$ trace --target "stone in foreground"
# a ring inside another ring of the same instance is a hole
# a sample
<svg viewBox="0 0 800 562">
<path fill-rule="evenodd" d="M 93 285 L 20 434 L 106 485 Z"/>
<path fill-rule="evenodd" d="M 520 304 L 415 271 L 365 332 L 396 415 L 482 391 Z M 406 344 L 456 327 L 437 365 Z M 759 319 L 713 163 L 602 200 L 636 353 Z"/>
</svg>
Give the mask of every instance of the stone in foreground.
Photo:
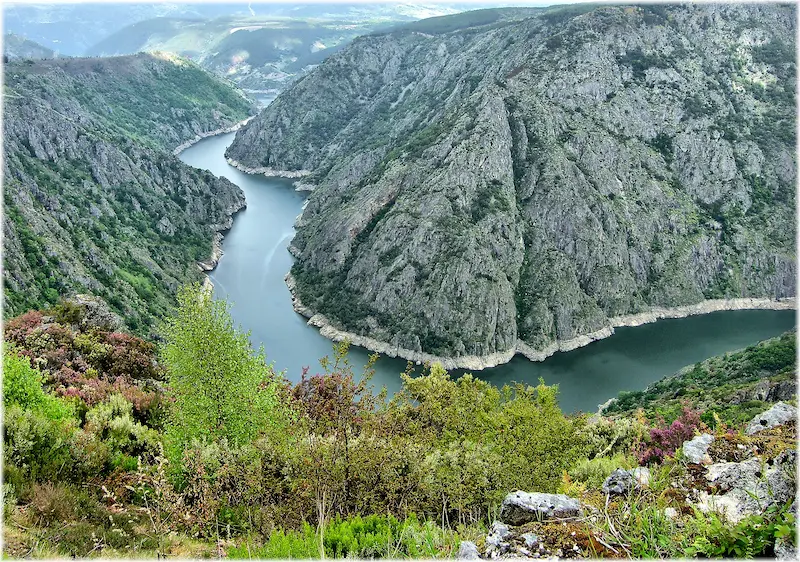
<svg viewBox="0 0 800 562">
<path fill-rule="evenodd" d="M 456 556 L 456 559 L 463 560 L 473 560 L 480 559 L 480 555 L 476 544 L 470 541 L 462 541 L 460 544 L 459 549 Z"/>
<path fill-rule="evenodd" d="M 531 493 L 516 491 L 507 495 L 502 504 L 500 515 L 501 521 L 516 526 L 531 522 L 549 519 L 568 519 L 578 517 L 581 513 L 581 505 L 578 500 L 562 494 Z"/>
<path fill-rule="evenodd" d="M 620 495 L 625 494 L 635 487 L 634 479 L 630 472 L 624 469 L 616 469 L 611 474 L 604 482 L 602 485 L 602 490 L 605 494 L 614 495 Z"/>
<path fill-rule="evenodd" d="M 688 462 L 696 464 L 711 464 L 712 461 L 707 451 L 714 440 L 712 435 L 705 433 L 683 443 L 683 455 Z"/>
<path fill-rule="evenodd" d="M 746 434 L 751 435 L 763 430 L 770 429 L 792 421 L 796 420 L 796 410 L 791 406 L 783 402 L 779 402 L 765 412 L 755 417 L 748 425 L 746 429 Z"/>
</svg>

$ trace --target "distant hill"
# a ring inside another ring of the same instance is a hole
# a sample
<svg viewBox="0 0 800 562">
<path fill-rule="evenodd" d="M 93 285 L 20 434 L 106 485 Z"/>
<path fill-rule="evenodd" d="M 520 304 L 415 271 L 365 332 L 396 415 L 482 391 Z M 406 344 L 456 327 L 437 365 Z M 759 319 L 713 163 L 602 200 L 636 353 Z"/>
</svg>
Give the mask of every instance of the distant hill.
<svg viewBox="0 0 800 562">
<path fill-rule="evenodd" d="M 12 60 L 21 58 L 34 59 L 43 59 L 54 58 L 58 55 L 56 52 L 21 36 L 12 33 L 8 33 L 3 36 L 3 54 L 8 60 Z"/>
</svg>

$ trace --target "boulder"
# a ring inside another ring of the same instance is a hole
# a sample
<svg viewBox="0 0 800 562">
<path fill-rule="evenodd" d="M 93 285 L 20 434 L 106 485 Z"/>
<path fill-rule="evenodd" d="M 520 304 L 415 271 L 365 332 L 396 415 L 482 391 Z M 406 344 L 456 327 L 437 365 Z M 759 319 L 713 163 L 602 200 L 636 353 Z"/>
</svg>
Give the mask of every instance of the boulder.
<svg viewBox="0 0 800 562">
<path fill-rule="evenodd" d="M 582 512 L 581 505 L 578 500 L 562 494 L 531 493 L 516 491 L 507 495 L 501 506 L 500 517 L 502 521 L 511 525 L 520 525 L 530 522 L 551 519 L 570 519 L 580 516 Z"/>
<path fill-rule="evenodd" d="M 683 453 L 684 457 L 688 462 L 696 464 L 711 464 L 712 461 L 708 453 L 709 448 L 714 439 L 712 435 L 705 433 L 683 443 Z"/>
<path fill-rule="evenodd" d="M 757 457 L 738 463 L 733 462 L 717 463 L 708 467 L 705 480 L 718 491 L 714 496 L 704 491 L 700 492 L 698 505 L 702 511 L 714 511 L 724 514 L 730 522 L 735 523 L 749 515 L 761 513 L 770 506 L 784 504 L 794 497 L 796 488 L 796 451 L 788 450 L 775 457 L 771 467 Z"/>
<path fill-rule="evenodd" d="M 539 537 L 532 533 L 525 533 L 521 536 L 525 543 L 525 547 L 532 550 L 538 547 L 539 543 Z"/>
<path fill-rule="evenodd" d="M 480 554 L 477 547 L 474 542 L 468 541 L 461 541 L 456 557 L 456 559 L 463 560 L 471 560 L 480 559 Z"/>
<path fill-rule="evenodd" d="M 616 469 L 611 474 L 604 482 L 602 485 L 602 491 L 607 494 L 614 495 L 618 495 L 625 494 L 632 490 L 635 486 L 635 480 L 629 471 L 622 469 Z"/>
<path fill-rule="evenodd" d="M 645 488 L 649 486 L 650 480 L 651 475 L 648 467 L 638 467 L 629 471 L 636 483 L 636 488 Z"/>
<path fill-rule="evenodd" d="M 494 521 L 485 540 L 486 548 L 485 554 L 489 557 L 493 558 L 506 553 L 510 549 L 510 545 L 507 540 L 512 533 L 507 525 L 499 521 Z"/>
<path fill-rule="evenodd" d="M 751 435 L 763 430 L 768 429 L 782 425 L 792 421 L 796 420 L 796 409 L 788 404 L 782 402 L 778 402 L 768 410 L 756 416 L 748 425 L 746 429 L 746 434 Z"/>
<path fill-rule="evenodd" d="M 79 327 L 83 330 L 94 328 L 106 331 L 115 331 L 120 329 L 123 325 L 121 318 L 111 310 L 107 303 L 101 298 L 96 296 L 83 294 L 77 294 L 67 299 L 67 302 L 79 308 L 80 314 Z"/>
</svg>

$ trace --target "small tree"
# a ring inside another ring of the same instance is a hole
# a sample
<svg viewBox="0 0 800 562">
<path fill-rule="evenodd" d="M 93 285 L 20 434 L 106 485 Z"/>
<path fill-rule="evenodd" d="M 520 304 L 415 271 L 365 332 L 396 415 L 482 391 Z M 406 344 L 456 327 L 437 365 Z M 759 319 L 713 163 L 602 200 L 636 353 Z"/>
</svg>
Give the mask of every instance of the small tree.
<svg viewBox="0 0 800 562">
<path fill-rule="evenodd" d="M 280 397 L 281 382 L 266 363 L 263 348 L 255 354 L 249 340 L 249 333 L 243 333 L 234 327 L 227 302 L 213 300 L 210 292 L 196 284 L 180 289 L 178 296 L 179 306 L 176 315 L 165 323 L 162 329 L 165 342 L 160 350 L 166 367 L 170 396 L 173 401 L 167 433 L 171 457 L 180 459 L 183 448 L 194 440 L 205 441 L 218 441 L 225 439 L 233 446 L 248 444 L 268 428 L 283 425 L 286 415 Z"/>
</svg>

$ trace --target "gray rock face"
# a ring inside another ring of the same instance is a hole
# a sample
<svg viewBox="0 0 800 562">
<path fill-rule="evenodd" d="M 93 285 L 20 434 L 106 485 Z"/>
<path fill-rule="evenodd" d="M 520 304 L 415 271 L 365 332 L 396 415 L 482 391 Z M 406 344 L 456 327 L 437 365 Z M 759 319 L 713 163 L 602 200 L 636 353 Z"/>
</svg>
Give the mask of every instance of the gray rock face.
<svg viewBox="0 0 800 562">
<path fill-rule="evenodd" d="M 500 518 L 503 522 L 513 525 L 521 525 L 528 522 L 550 519 L 568 519 L 578 517 L 581 513 L 581 505 L 578 500 L 562 494 L 531 493 L 516 491 L 507 495 L 501 506 Z"/>
<path fill-rule="evenodd" d="M 748 425 L 746 429 L 746 434 L 751 435 L 761 431 L 785 424 L 791 421 L 796 421 L 797 417 L 797 412 L 795 408 L 783 402 L 779 402 L 763 413 L 755 417 Z"/>
<path fill-rule="evenodd" d="M 301 301 L 343 330 L 380 340 L 398 348 L 450 357 L 491 354 L 525 346 L 538 350 L 607 328 L 611 318 L 719 299 L 795 296 L 795 93 L 787 84 L 794 83 L 795 9 L 789 5 L 665 5 L 661 14 L 647 7 L 606 6 L 575 17 L 540 16 L 446 33 L 393 32 L 360 38 L 309 73 L 239 132 L 227 155 L 247 166 L 310 172 L 303 182 L 315 185 L 292 245 L 297 261 L 293 271 Z"/>
<path fill-rule="evenodd" d="M 463 560 L 475 560 L 480 559 L 480 554 L 477 547 L 474 542 L 468 541 L 461 541 L 458 551 L 456 555 L 456 559 Z"/>
<path fill-rule="evenodd" d="M 707 511 L 712 510 L 722 513 L 731 521 L 735 523 L 748 515 L 760 513 L 770 506 L 784 504 L 796 495 L 796 451 L 791 450 L 780 454 L 769 467 L 760 457 L 755 457 L 739 463 L 719 463 L 710 465 L 707 470 L 706 479 L 717 490 L 716 494 L 700 493 L 699 507 Z"/>
<path fill-rule="evenodd" d="M 790 399 L 797 394 L 797 381 L 792 379 L 774 382 L 767 380 L 763 380 L 751 388 L 737 392 L 731 399 L 731 403 L 738 404 L 750 401 L 779 402 Z"/>
<path fill-rule="evenodd" d="M 630 470 L 620 469 L 614 470 L 608 478 L 603 483 L 601 488 L 604 493 L 612 495 L 619 495 L 626 494 L 632 490 L 639 489 L 649 486 L 650 476 L 650 472 L 648 468 L 644 467 L 638 467 Z"/>
<path fill-rule="evenodd" d="M 94 328 L 105 331 L 115 331 L 120 329 L 123 325 L 122 319 L 116 314 L 112 312 L 104 300 L 95 296 L 78 294 L 67 300 L 80 308 L 82 312 L 80 322 L 80 329 L 84 331 Z"/>
<path fill-rule="evenodd" d="M 704 433 L 688 441 L 684 442 L 683 447 L 683 453 L 684 457 L 688 462 L 698 464 L 710 464 L 712 461 L 708 453 L 709 448 L 714 439 L 712 435 Z"/>
<path fill-rule="evenodd" d="M 510 546 L 506 540 L 511 533 L 509 527 L 500 521 L 494 521 L 485 540 L 486 547 L 485 554 L 491 558 L 495 558 L 504 554 L 509 550 Z"/>
</svg>

